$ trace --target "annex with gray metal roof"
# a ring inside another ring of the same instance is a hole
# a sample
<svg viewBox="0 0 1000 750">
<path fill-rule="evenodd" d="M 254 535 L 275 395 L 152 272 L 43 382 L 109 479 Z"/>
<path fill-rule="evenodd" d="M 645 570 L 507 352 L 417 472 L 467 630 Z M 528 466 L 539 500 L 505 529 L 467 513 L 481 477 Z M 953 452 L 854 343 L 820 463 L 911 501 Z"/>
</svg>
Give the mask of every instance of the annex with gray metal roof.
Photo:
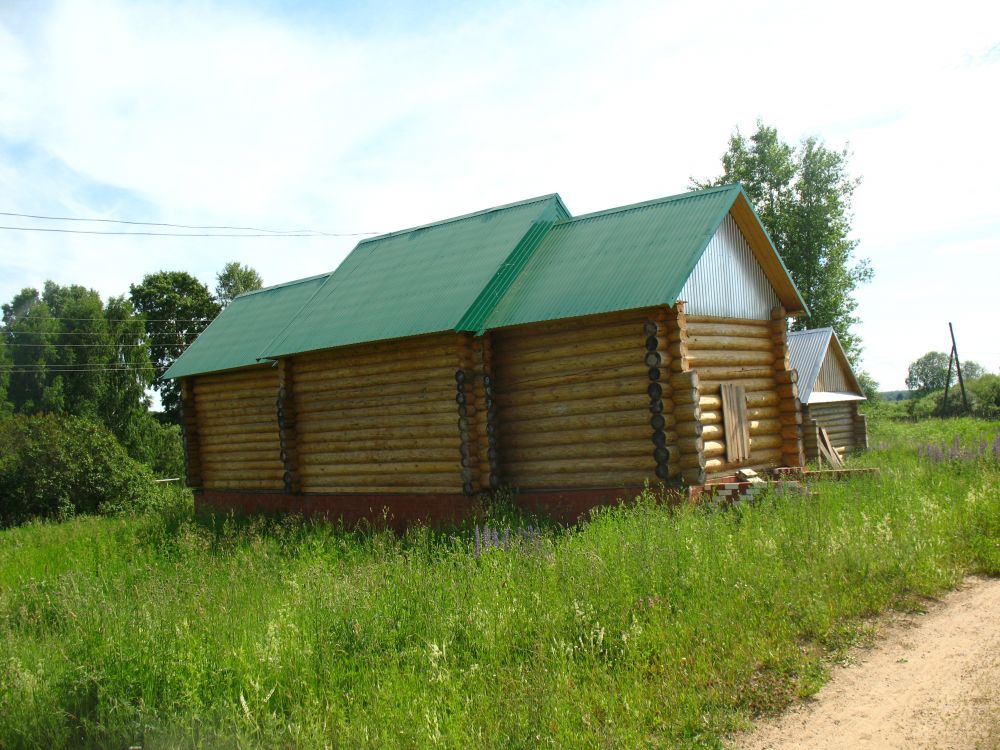
<svg viewBox="0 0 1000 750">
<path fill-rule="evenodd" d="M 798 372 L 798 389 L 800 401 L 804 404 L 865 400 L 864 392 L 833 329 L 827 327 L 791 332 L 788 337 L 790 366 Z"/>
</svg>

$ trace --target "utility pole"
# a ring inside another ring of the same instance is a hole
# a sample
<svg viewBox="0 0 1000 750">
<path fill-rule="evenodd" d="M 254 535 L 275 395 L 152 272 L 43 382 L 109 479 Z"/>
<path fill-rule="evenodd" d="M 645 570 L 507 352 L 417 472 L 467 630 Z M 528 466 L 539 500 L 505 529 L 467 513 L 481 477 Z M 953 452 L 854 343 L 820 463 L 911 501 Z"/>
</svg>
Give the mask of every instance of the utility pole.
<svg viewBox="0 0 1000 750">
<path fill-rule="evenodd" d="M 958 378 L 961 390 L 963 405 L 966 413 L 968 413 L 969 409 L 961 368 L 953 327 L 951 322 L 949 322 L 949 329 L 951 334 L 952 344 L 952 352 L 954 356 Z"/>
</svg>

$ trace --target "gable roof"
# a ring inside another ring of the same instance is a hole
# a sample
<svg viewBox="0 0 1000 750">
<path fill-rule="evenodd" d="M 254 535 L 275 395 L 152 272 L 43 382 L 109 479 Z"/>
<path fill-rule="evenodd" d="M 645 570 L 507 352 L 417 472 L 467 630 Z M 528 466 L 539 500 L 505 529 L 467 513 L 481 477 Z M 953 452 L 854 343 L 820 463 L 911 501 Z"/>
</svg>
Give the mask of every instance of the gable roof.
<svg viewBox="0 0 1000 750">
<path fill-rule="evenodd" d="M 827 401 L 848 400 L 865 400 L 862 387 L 854 374 L 843 348 L 832 328 L 827 327 L 791 332 L 788 337 L 790 367 L 798 371 L 798 389 L 800 401 L 805 404 Z M 825 362 L 827 367 L 836 367 L 852 391 L 838 391 L 816 390 L 817 381 Z"/>
<path fill-rule="evenodd" d="M 238 368 L 258 364 L 261 348 L 283 329 L 290 320 L 325 282 L 331 274 L 327 273 L 246 293 L 234 298 L 230 303 L 164 373 L 163 379 L 182 377 L 194 374 Z"/>
<path fill-rule="evenodd" d="M 510 325 L 673 303 L 726 216 L 731 214 L 772 287 L 790 315 L 805 313 L 805 304 L 740 185 L 725 185 L 572 218 L 559 196 L 552 194 L 363 240 L 332 273 L 271 287 L 236 298 L 162 376 L 173 378 L 240 367 L 308 351 L 452 330 L 478 332 Z"/>
<path fill-rule="evenodd" d="M 558 195 L 552 194 L 362 241 L 284 328 L 257 356 L 273 358 L 319 349 L 452 330 L 474 330 L 514 279 L 552 224 L 570 215 Z"/>
<path fill-rule="evenodd" d="M 785 267 L 739 185 L 725 185 L 567 219 L 553 226 L 502 300 L 495 306 L 480 330 L 555 319 L 674 303 L 727 214 L 731 212 L 783 306 L 793 316 L 807 310 Z"/>
</svg>

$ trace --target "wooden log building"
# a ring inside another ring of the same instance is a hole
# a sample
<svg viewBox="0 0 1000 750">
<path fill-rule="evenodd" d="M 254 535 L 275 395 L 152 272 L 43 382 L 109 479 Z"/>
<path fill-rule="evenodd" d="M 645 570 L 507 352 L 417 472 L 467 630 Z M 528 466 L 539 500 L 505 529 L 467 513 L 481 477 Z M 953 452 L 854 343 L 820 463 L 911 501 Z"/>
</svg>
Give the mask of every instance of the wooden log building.
<svg viewBox="0 0 1000 750">
<path fill-rule="evenodd" d="M 646 482 L 697 486 L 745 468 L 763 469 L 804 464 L 797 377 L 789 360 L 788 317 L 805 313 L 805 305 L 741 187 L 731 184 L 573 218 L 555 194 L 362 241 L 335 272 L 238 296 L 165 374 L 182 384 L 188 480 L 202 506 L 241 510 L 289 510 L 344 519 L 442 520 L 460 517 L 474 507 L 474 497 L 504 484 L 516 488 L 519 502 L 568 517 L 639 490 Z"/>
<path fill-rule="evenodd" d="M 819 428 L 825 429 L 834 448 L 841 454 L 866 450 L 868 446 L 867 424 L 866 417 L 859 413 L 859 406 L 866 398 L 835 332 L 830 328 L 820 328 L 789 333 L 789 346 L 791 365 L 798 373 L 799 396 L 802 404 L 803 420 L 803 444 L 806 460 L 819 460 Z"/>
</svg>

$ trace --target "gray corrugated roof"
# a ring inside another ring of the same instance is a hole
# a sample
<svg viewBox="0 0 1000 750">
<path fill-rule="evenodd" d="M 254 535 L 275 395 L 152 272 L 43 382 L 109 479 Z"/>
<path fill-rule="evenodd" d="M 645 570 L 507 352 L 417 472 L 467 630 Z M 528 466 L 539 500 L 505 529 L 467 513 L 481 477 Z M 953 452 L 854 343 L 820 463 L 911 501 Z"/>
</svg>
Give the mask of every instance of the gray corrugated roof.
<svg viewBox="0 0 1000 750">
<path fill-rule="evenodd" d="M 800 402 L 808 404 L 824 361 L 829 351 L 837 357 L 851 382 L 857 387 L 858 393 L 863 393 L 852 370 L 838 338 L 831 327 L 790 332 L 788 339 L 790 366 L 798 372 L 798 389 Z M 831 351 L 831 341 L 834 347 Z"/>
</svg>

